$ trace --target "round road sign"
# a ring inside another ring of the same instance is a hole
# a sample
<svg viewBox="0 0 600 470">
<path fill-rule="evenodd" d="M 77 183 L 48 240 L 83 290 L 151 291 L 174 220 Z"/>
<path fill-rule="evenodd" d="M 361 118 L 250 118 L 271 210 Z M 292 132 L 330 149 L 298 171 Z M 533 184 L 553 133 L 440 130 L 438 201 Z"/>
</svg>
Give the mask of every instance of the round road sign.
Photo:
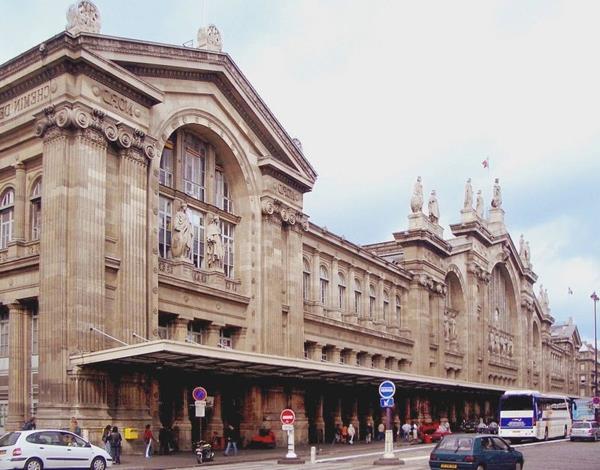
<svg viewBox="0 0 600 470">
<path fill-rule="evenodd" d="M 207 396 L 207 392 L 205 388 L 201 387 L 195 387 L 192 392 L 192 393 L 194 400 L 198 401 L 202 401 L 206 400 Z"/>
<path fill-rule="evenodd" d="M 290 425 L 294 424 L 295 420 L 295 412 L 291 409 L 285 409 L 281 412 L 280 417 L 281 423 L 285 425 Z"/>
<path fill-rule="evenodd" d="M 396 389 L 395 384 L 391 381 L 387 380 L 382 382 L 379 386 L 379 393 L 381 398 L 391 398 L 394 396 Z"/>
</svg>

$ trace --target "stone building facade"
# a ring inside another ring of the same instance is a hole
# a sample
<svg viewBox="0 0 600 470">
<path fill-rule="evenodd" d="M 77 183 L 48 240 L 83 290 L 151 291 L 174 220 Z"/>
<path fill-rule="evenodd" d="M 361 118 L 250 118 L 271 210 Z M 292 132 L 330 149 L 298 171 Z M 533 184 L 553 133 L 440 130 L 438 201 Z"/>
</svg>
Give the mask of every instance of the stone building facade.
<svg viewBox="0 0 600 470">
<path fill-rule="evenodd" d="M 465 207 L 449 238 L 444 237 L 434 194 L 425 216 L 421 182 L 415 186 L 407 230 L 394 233 L 392 240 L 362 247 L 309 222 L 303 210 L 304 195 L 312 189 L 317 177 L 299 142 L 288 135 L 222 46 L 217 28 L 202 28 L 197 49 L 99 35 L 94 22 L 79 20 L 76 11 L 70 13 L 70 28 L 0 66 L 0 410 L 4 429 L 17 429 L 30 414 L 36 414 L 40 426 L 65 426 L 72 415 L 95 440 L 106 423 L 141 429 L 145 423 L 173 428 L 183 449 L 196 437 L 222 433 L 224 421 L 237 425 L 248 439 L 262 426 L 276 429 L 280 411 L 288 406 L 297 410 L 297 441 L 329 439 L 337 422 L 354 422 L 360 434 L 369 420 L 380 421 L 376 384 L 388 377 L 397 383 L 395 420 L 450 420 L 494 414 L 499 395 L 508 388 L 529 388 L 575 394 L 580 390 L 570 368 L 580 344 L 553 337 L 553 322 L 546 295 L 534 295 L 535 276 L 526 242 L 517 249 L 505 226 L 499 183 L 487 217 L 480 198 L 474 203 L 471 188 L 465 188 Z M 193 413 L 191 389 L 202 384 L 210 395 L 208 415 L 200 421 Z"/>
</svg>

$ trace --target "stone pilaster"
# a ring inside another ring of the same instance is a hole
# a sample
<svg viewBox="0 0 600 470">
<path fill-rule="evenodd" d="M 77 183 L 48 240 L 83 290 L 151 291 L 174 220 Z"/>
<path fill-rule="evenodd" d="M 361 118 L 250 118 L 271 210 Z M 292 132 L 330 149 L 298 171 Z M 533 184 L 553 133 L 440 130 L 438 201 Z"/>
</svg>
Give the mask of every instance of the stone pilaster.
<svg viewBox="0 0 600 470">
<path fill-rule="evenodd" d="M 6 426 L 7 431 L 20 430 L 23 423 L 29 417 L 31 405 L 31 318 L 23 304 L 16 302 L 8 305 L 9 311 L 9 368 L 10 372 L 8 376 L 8 418 Z"/>
<path fill-rule="evenodd" d="M 120 240 L 121 248 L 121 272 L 119 277 L 120 285 L 120 314 L 122 335 L 126 342 L 133 342 L 133 332 L 147 338 L 151 332 L 148 326 L 146 264 L 147 235 L 146 231 L 148 164 L 148 160 L 139 147 L 130 145 L 120 151 L 119 190 L 121 194 L 121 218 L 120 222 L 121 232 Z M 140 139 L 144 137 L 140 131 L 134 131 L 134 139 Z"/>
<path fill-rule="evenodd" d="M 413 372 L 421 374 L 429 374 L 429 359 L 430 355 L 429 346 L 430 342 L 429 325 L 429 292 L 425 287 L 416 282 L 413 282 L 409 291 L 408 299 L 407 312 L 408 327 L 413 332 L 415 343 L 413 354 Z"/>
<path fill-rule="evenodd" d="M 206 436 L 209 440 L 213 435 L 216 432 L 218 436 L 223 436 L 223 429 L 224 429 L 222 417 L 222 412 L 221 408 L 222 404 L 222 397 L 220 389 L 215 389 L 213 393 L 214 401 L 212 411 L 207 421 Z M 247 403 L 249 397 L 253 407 L 256 403 L 254 401 L 254 397 L 252 397 L 247 394 L 244 402 L 245 410 L 248 405 Z M 246 420 L 246 416 L 244 413 L 244 424 Z"/>
<path fill-rule="evenodd" d="M 354 300 L 355 292 L 355 277 L 356 275 L 354 266 L 351 265 L 348 270 L 348 274 L 346 294 L 346 307 L 343 313 L 343 318 L 345 322 L 356 324 L 358 320 L 358 316 L 355 311 Z"/>
<path fill-rule="evenodd" d="M 190 450 L 191 442 L 191 436 L 192 426 L 189 417 L 189 406 L 191 394 L 187 386 L 183 385 L 181 392 L 181 407 L 175 410 L 175 418 L 173 424 L 173 429 L 180 446 L 180 450 Z"/>
<path fill-rule="evenodd" d="M 298 224 L 287 225 L 287 254 L 288 258 L 287 267 L 288 271 L 287 276 L 287 302 L 289 309 L 287 315 L 287 325 L 284 333 L 287 337 L 286 342 L 288 349 L 285 353 L 291 357 L 302 358 L 304 349 L 304 336 L 303 332 L 304 328 L 304 305 L 302 291 L 302 274 L 303 270 L 302 249 L 302 245 L 303 231 Z"/>
</svg>

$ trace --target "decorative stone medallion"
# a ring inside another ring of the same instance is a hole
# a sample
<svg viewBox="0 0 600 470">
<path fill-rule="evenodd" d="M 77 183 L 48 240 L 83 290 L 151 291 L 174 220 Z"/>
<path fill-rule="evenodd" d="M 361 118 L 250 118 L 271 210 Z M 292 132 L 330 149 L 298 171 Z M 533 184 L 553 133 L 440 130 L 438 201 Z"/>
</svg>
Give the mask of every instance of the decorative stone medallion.
<svg viewBox="0 0 600 470">
<path fill-rule="evenodd" d="M 99 10 L 93 2 L 89 0 L 79 0 L 78 2 L 70 6 L 67 15 L 67 22 L 66 30 L 73 34 L 78 34 L 82 32 L 87 33 L 99 33 L 101 28 L 101 19 Z"/>
</svg>

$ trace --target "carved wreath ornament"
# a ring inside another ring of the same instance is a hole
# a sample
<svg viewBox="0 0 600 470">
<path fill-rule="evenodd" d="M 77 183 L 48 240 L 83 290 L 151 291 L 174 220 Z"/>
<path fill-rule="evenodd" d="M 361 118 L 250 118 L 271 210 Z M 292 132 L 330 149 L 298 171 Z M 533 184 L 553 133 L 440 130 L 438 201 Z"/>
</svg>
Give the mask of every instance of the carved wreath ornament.
<svg viewBox="0 0 600 470">
<path fill-rule="evenodd" d="M 100 33 L 101 21 L 99 10 L 94 3 L 89 0 L 79 0 L 76 4 L 71 5 L 67 13 L 67 18 L 68 22 L 66 29 L 73 34 L 77 34 L 81 32 L 90 33 Z"/>
</svg>

